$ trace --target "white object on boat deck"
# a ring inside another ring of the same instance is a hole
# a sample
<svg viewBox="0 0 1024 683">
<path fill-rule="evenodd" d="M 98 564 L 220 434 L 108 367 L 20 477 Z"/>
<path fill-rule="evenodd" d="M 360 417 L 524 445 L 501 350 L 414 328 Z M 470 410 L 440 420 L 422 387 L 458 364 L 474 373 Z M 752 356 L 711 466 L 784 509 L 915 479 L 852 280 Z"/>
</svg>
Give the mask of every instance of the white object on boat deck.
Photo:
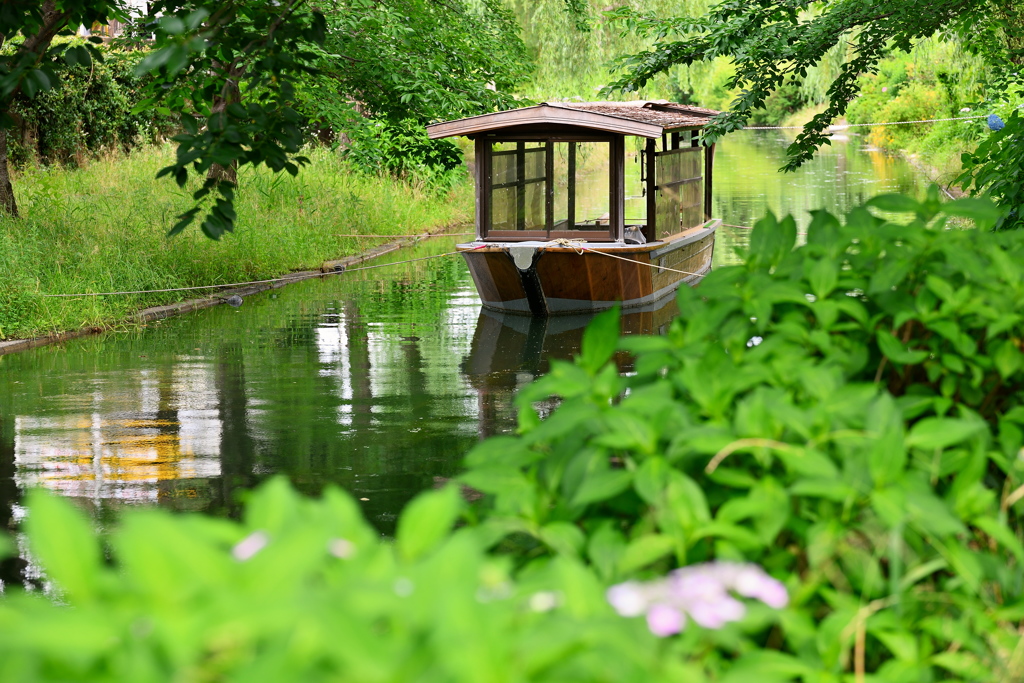
<svg viewBox="0 0 1024 683">
<path fill-rule="evenodd" d="M 534 255 L 536 251 L 536 247 L 530 246 L 521 246 L 517 245 L 508 247 L 510 253 L 517 268 L 522 271 L 528 270 L 533 262 Z"/>
</svg>

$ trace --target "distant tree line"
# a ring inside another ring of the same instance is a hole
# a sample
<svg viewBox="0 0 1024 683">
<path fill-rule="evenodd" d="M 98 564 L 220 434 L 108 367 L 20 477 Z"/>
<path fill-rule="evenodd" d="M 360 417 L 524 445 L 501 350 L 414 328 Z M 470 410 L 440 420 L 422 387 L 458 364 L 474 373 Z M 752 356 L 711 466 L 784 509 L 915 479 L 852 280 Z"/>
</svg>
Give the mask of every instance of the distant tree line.
<svg viewBox="0 0 1024 683">
<path fill-rule="evenodd" d="M 0 147 L 0 208 L 16 216 L 17 207 L 8 172 L 8 131 L 15 130 L 16 155 L 43 139 L 40 132 L 35 141 L 25 114 L 47 106 L 26 103 L 73 79 L 82 67 L 91 70 L 103 59 L 94 36 L 83 44 L 54 38 L 73 35 L 79 26 L 116 20 L 134 24 L 125 41 L 146 53 L 132 72 L 141 86 L 133 112 L 147 111 L 176 119 L 182 130 L 172 138 L 178 147 L 175 162 L 160 171 L 184 188 L 193 176 L 204 180 L 193 193 L 196 206 L 180 216 L 172 235 L 199 218 L 202 231 L 213 239 L 234 228 L 233 192 L 239 166 L 265 164 L 274 171 L 295 174 L 307 160 L 300 154 L 311 125 L 320 139 L 362 143 L 358 162 L 401 174 L 421 165 L 452 165 L 457 157 L 449 143 L 431 143 L 418 131 L 430 120 L 482 113 L 513 105 L 515 88 L 531 70 L 515 20 L 499 0 L 436 2 L 428 0 L 327 0 L 314 6 L 305 0 L 284 0 L 273 4 L 257 0 L 157 0 L 149 4 L 147 16 L 133 17 L 119 0 L 13 0 L 0 11 Z M 83 122 L 81 145 L 103 138 L 108 144 L 117 136 L 90 134 Z M 566 6 L 582 17 L 582 0 L 563 0 Z M 80 108 L 80 121 L 88 122 L 90 112 Z"/>
</svg>

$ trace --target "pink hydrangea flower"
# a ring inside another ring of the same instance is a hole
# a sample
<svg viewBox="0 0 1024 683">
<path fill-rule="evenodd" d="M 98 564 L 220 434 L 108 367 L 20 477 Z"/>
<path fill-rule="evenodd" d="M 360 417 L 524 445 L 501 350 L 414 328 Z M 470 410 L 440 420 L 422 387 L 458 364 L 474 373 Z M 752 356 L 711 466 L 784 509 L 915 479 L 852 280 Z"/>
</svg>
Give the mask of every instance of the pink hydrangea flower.
<svg viewBox="0 0 1024 683">
<path fill-rule="evenodd" d="M 652 633 L 660 637 L 664 637 L 678 633 L 683 629 L 686 619 L 684 613 L 673 607 L 663 604 L 654 604 L 647 613 L 647 620 L 648 626 Z"/>
<path fill-rule="evenodd" d="M 788 594 L 784 585 L 769 575 L 758 565 L 727 562 L 712 562 L 682 568 L 671 572 L 665 579 L 644 583 L 632 581 L 612 586 L 607 593 L 607 600 L 622 617 L 633 617 L 646 614 L 648 626 L 655 635 L 663 637 L 680 632 L 689 618 L 704 628 L 716 629 L 745 617 L 747 606 L 733 595 L 756 599 L 777 610 L 788 605 Z"/>
</svg>

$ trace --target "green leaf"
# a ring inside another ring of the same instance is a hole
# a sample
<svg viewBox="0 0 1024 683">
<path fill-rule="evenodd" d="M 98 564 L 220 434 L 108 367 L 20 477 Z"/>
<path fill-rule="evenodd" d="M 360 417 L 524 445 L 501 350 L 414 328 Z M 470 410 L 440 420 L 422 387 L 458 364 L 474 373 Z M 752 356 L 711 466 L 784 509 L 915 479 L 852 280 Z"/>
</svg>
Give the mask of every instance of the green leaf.
<svg viewBox="0 0 1024 683">
<path fill-rule="evenodd" d="M 1024 364 L 1024 354 L 1021 353 L 1013 342 L 1009 340 L 1004 340 L 997 347 L 992 357 L 994 363 L 997 370 L 1005 380 L 1021 369 Z"/>
<path fill-rule="evenodd" d="M 459 476 L 459 480 L 468 486 L 483 493 L 494 494 L 500 494 L 530 488 L 532 483 L 517 469 L 500 466 L 489 467 L 485 466 L 470 470 Z"/>
<path fill-rule="evenodd" d="M 905 441 L 907 447 L 918 448 L 928 450 L 943 449 L 955 444 L 965 441 L 986 430 L 986 425 L 979 421 L 954 418 L 946 418 L 931 417 L 920 420 L 912 427 Z"/>
<path fill-rule="evenodd" d="M 539 532 L 539 539 L 559 554 L 571 557 L 577 557 L 582 552 L 586 539 L 584 533 L 576 526 L 568 522 L 552 522 L 541 528 Z"/>
<path fill-rule="evenodd" d="M 806 276 L 813 294 L 820 300 L 832 293 L 838 282 L 838 265 L 827 258 L 819 258 L 814 260 L 810 259 L 805 261 Z"/>
<path fill-rule="evenodd" d="M 614 418 L 606 421 L 605 425 L 608 431 L 596 438 L 595 443 L 616 450 L 632 450 L 644 454 L 649 454 L 654 452 L 656 445 L 656 436 L 651 425 L 647 421 L 628 413 L 619 412 Z"/>
<path fill-rule="evenodd" d="M 879 195 L 867 201 L 866 206 L 873 207 L 887 212 L 900 213 L 916 213 L 922 209 L 922 205 L 917 201 L 907 195 L 899 194 L 886 194 Z"/>
<path fill-rule="evenodd" d="M 984 576 L 984 572 L 977 553 L 967 548 L 957 539 L 950 539 L 945 545 L 945 555 L 957 577 L 963 580 L 969 590 L 976 593 L 980 588 L 981 582 Z"/>
<path fill-rule="evenodd" d="M 871 438 L 869 456 L 869 469 L 876 486 L 880 488 L 899 479 L 907 464 L 907 452 L 904 443 L 904 426 L 901 412 L 890 394 L 884 392 L 870 405 L 866 426 Z"/>
<path fill-rule="evenodd" d="M 630 541 L 619 559 L 618 570 L 619 574 L 628 575 L 671 553 L 675 547 L 674 539 L 670 536 L 658 534 L 646 534 Z"/>
<path fill-rule="evenodd" d="M 974 681 L 991 680 L 990 676 L 991 672 L 989 665 L 979 659 L 976 655 L 963 651 L 946 651 L 932 656 L 929 661 L 933 664 L 947 670 L 966 681 Z"/>
<path fill-rule="evenodd" d="M 183 33 L 185 30 L 185 24 L 180 18 L 172 15 L 162 17 L 158 20 L 158 24 L 161 30 L 168 34 L 175 35 Z"/>
<path fill-rule="evenodd" d="M 663 457 L 654 456 L 644 460 L 636 470 L 633 483 L 635 489 L 642 499 L 649 504 L 654 505 L 659 503 L 662 499 L 669 480 L 671 468 Z"/>
<path fill-rule="evenodd" d="M 820 675 L 819 667 L 811 666 L 795 656 L 773 650 L 763 649 L 745 653 L 730 666 L 727 674 L 720 679 L 721 683 L 772 683 L 793 680 L 796 676 L 808 680 Z"/>
<path fill-rule="evenodd" d="M 838 502 L 842 502 L 856 495 L 857 490 L 840 479 L 831 478 L 809 478 L 797 480 L 788 490 L 792 495 L 823 498 Z"/>
<path fill-rule="evenodd" d="M 1019 563 L 1024 563 L 1024 545 L 1011 528 L 1005 524 L 998 521 L 992 517 L 987 516 L 977 518 L 972 521 L 972 524 L 983 531 L 994 540 L 1012 553 Z"/>
<path fill-rule="evenodd" d="M 28 516 L 25 522 L 30 548 L 47 573 L 65 592 L 71 602 L 88 602 L 97 597 L 101 567 L 101 552 L 91 524 L 68 501 L 36 488 L 27 495 Z"/>
<path fill-rule="evenodd" d="M 880 351 L 893 362 L 903 364 L 917 364 L 928 358 L 929 352 L 922 350 L 909 351 L 904 346 L 894 335 L 889 332 L 882 330 L 878 330 L 876 334 L 876 338 Z"/>
<path fill-rule="evenodd" d="M 620 531 L 614 528 L 612 523 L 604 523 L 596 532 L 591 535 L 588 546 L 588 556 L 604 578 L 609 580 L 614 577 L 621 557 L 626 546 L 625 539 Z"/>
<path fill-rule="evenodd" d="M 899 660 L 915 662 L 918 657 L 918 638 L 914 635 L 905 631 L 894 631 L 870 629 L 871 635 L 879 639 L 888 650 Z"/>
<path fill-rule="evenodd" d="M 442 489 L 423 493 L 414 498 L 402 512 L 398 522 L 396 533 L 396 546 L 401 555 L 408 560 L 415 560 L 435 548 L 449 532 L 457 519 L 462 507 L 462 500 L 456 486 L 448 485 Z"/>
<path fill-rule="evenodd" d="M 796 237 L 796 225 L 792 216 L 786 216 L 782 221 L 778 221 L 772 212 L 768 212 L 765 217 L 757 221 L 751 234 L 749 250 L 750 255 L 749 262 L 752 266 L 770 268 L 778 265 L 786 255 L 790 253 L 794 245 Z"/>
<path fill-rule="evenodd" d="M 942 205 L 941 209 L 944 214 L 951 216 L 958 216 L 972 219 L 977 223 L 979 228 L 984 229 L 992 227 L 1006 212 L 986 197 L 965 197 Z"/>
<path fill-rule="evenodd" d="M 573 497 L 571 504 L 575 507 L 609 499 L 618 495 L 630 487 L 633 477 L 633 473 L 623 470 L 598 470 L 586 474 L 582 482 Z"/>
<path fill-rule="evenodd" d="M 589 374 L 594 375 L 610 360 L 617 347 L 620 334 L 620 307 L 616 306 L 595 316 L 584 332 L 581 344 L 581 352 L 577 362 L 579 366 L 585 369 Z"/>
<path fill-rule="evenodd" d="M 512 468 L 524 467 L 543 458 L 543 454 L 532 450 L 520 439 L 509 436 L 499 435 L 484 440 L 476 444 L 465 457 L 465 464 L 468 468 L 501 466 Z"/>
</svg>

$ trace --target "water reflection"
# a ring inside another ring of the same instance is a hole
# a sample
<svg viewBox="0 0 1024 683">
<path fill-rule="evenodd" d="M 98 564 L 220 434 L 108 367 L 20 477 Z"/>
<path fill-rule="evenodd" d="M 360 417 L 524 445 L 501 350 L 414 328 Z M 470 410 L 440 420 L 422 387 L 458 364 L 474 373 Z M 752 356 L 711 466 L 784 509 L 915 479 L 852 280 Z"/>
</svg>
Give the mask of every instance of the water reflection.
<svg viewBox="0 0 1024 683">
<path fill-rule="evenodd" d="M 791 141 L 793 131 L 742 131 L 728 135 L 717 147 L 714 171 L 713 215 L 728 224 L 719 230 L 714 263 L 718 265 L 737 262 L 736 250 L 749 244 L 749 230 L 732 226 L 751 226 L 770 209 L 779 217 L 792 213 L 800 231 L 804 231 L 811 220 L 809 211 L 822 208 L 836 215 L 842 215 L 877 194 L 897 192 L 920 196 L 925 186 L 915 169 L 903 159 L 865 146 L 858 135 L 849 133 L 820 150 L 815 157 L 795 172 L 783 174 L 777 171 L 785 161 L 785 148 Z"/>
<path fill-rule="evenodd" d="M 546 371 L 550 358 L 567 358 L 577 352 L 587 317 L 540 320 L 483 313 L 462 259 L 446 257 L 306 282 L 250 299 L 239 309 L 221 306 L 130 332 L 118 332 L 0 357 L 0 526 L 13 528 L 22 512 L 20 501 L 27 487 L 43 486 L 73 498 L 103 524 L 124 505 L 157 504 L 173 509 L 236 514 L 239 494 L 273 473 L 286 473 L 300 489 L 314 493 L 328 482 L 338 483 L 362 500 L 367 514 L 384 534 L 392 531 L 396 514 L 412 495 L 458 473 L 461 456 L 480 438 L 514 429 L 514 391 Z M 798 174 L 780 177 L 774 172 L 783 161 L 778 137 L 743 132 L 720 145 L 716 173 L 716 213 L 732 224 L 748 225 L 768 207 L 780 213 L 821 206 L 840 212 L 880 191 L 916 191 L 911 170 L 894 159 L 873 157 L 848 146 L 827 150 Z M 655 332 L 671 318 L 672 307 L 636 313 L 623 321 L 628 332 Z M 384 259 L 397 260 L 451 251 L 455 240 L 438 239 Z M 716 262 L 728 262 L 731 246 L 745 243 L 749 233 L 726 229 L 719 239 Z M 27 581 L 34 570 L 15 560 L 0 564 L 0 581 Z"/>
<path fill-rule="evenodd" d="M 481 310 L 474 334 L 470 352 L 465 357 L 461 366 L 464 375 L 477 393 L 478 433 L 481 438 L 512 431 L 515 427 L 515 413 L 513 401 L 517 390 L 548 371 L 549 361 L 553 359 L 569 359 L 579 351 L 583 333 L 592 316 L 581 315 L 540 318 L 511 315 Z M 679 312 L 673 297 L 645 308 L 631 311 L 621 317 L 621 327 L 624 334 L 660 334 Z M 616 359 L 624 372 L 630 369 L 630 358 L 621 353 Z"/>
</svg>

